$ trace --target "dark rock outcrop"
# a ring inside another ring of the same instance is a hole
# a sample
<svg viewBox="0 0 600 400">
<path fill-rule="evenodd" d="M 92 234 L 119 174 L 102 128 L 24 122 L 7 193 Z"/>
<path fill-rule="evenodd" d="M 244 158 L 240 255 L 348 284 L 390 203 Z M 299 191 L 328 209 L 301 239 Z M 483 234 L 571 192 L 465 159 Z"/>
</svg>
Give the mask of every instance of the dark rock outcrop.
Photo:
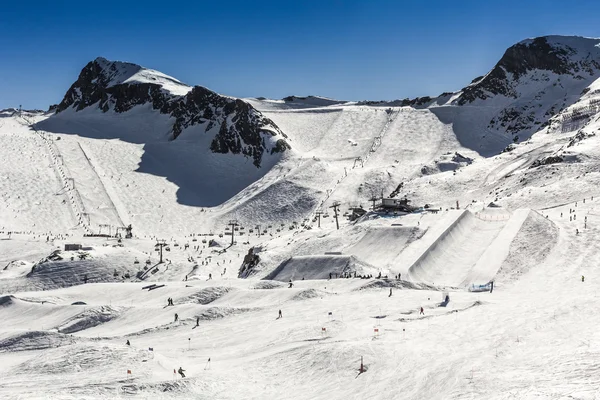
<svg viewBox="0 0 600 400">
<path fill-rule="evenodd" d="M 258 254 L 254 254 L 254 248 L 250 248 L 248 252 L 244 259 L 242 264 L 239 270 L 238 277 L 243 278 L 247 277 L 253 273 L 256 267 L 260 261 Z"/>
</svg>

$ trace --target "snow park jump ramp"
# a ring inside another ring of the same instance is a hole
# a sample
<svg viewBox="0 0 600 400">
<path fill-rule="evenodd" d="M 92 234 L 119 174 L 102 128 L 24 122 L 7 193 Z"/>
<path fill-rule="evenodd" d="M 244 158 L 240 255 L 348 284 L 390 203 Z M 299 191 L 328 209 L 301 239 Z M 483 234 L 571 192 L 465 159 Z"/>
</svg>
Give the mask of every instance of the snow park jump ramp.
<svg viewBox="0 0 600 400">
<path fill-rule="evenodd" d="M 487 209 L 476 214 L 465 210 L 421 255 L 409 268 L 408 275 L 411 281 L 440 286 L 457 287 L 464 287 L 474 284 L 484 284 L 493 279 L 508 255 L 513 240 L 532 211 L 523 208 L 510 213 L 502 209 Z"/>
<path fill-rule="evenodd" d="M 369 229 L 365 235 L 356 243 L 349 247 L 344 249 L 344 253 L 356 256 L 361 260 L 373 266 L 388 269 L 393 266 L 399 264 L 398 259 L 403 250 L 422 235 L 423 231 L 416 227 L 394 226 L 388 226 L 386 227 L 378 227 Z"/>
<path fill-rule="evenodd" d="M 328 279 L 330 273 L 339 275 L 346 272 L 350 273 L 365 274 L 377 274 L 378 269 L 366 263 L 351 255 L 312 255 L 310 256 L 298 256 L 292 257 L 283 262 L 272 272 L 263 279 L 268 280 L 274 280 L 286 282 L 290 280 L 313 279 Z"/>
</svg>

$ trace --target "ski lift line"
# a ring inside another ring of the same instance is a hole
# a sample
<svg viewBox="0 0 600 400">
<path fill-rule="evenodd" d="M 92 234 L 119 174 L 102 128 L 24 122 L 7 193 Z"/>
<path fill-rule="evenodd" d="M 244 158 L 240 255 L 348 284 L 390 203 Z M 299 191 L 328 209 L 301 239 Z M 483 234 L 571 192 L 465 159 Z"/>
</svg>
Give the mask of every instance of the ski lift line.
<svg viewBox="0 0 600 400">
<path fill-rule="evenodd" d="M 361 163 L 363 168 L 366 163 L 370 157 L 371 153 L 376 151 L 382 144 L 382 140 L 389 129 L 393 122 L 398 116 L 400 113 L 400 108 L 393 109 L 392 107 L 393 112 L 388 115 L 388 120 L 378 135 L 374 139 L 373 143 L 365 155 L 355 158 L 353 167 L 350 169 L 354 169 L 356 165 L 356 160 L 359 158 L 361 159 Z M 321 202 L 320 202 L 318 207 L 311 214 L 310 220 L 316 218 L 316 210 L 322 207 L 337 187 L 348 175 L 348 173 L 345 173 L 340 180 L 337 181 L 333 184 L 331 189 L 326 190 L 326 194 Z"/>
<path fill-rule="evenodd" d="M 80 196 L 74 184 L 74 179 L 69 176 L 67 166 L 63 163 L 59 163 L 57 158 L 63 159 L 63 158 L 55 143 L 51 140 L 47 138 L 43 131 L 39 131 L 36 127 L 34 123 L 30 121 L 22 115 L 19 115 L 26 123 L 42 140 L 45 145 L 47 151 L 51 156 L 53 169 L 57 176 L 58 180 L 63 182 L 64 187 L 68 187 L 69 179 L 73 182 L 72 188 L 67 191 L 69 197 L 71 201 L 69 203 L 72 214 L 78 225 L 82 227 L 86 233 L 90 234 L 89 221 L 87 225 L 81 217 L 81 216 L 87 214 Z M 75 204 L 77 199 L 80 204 Z"/>
</svg>

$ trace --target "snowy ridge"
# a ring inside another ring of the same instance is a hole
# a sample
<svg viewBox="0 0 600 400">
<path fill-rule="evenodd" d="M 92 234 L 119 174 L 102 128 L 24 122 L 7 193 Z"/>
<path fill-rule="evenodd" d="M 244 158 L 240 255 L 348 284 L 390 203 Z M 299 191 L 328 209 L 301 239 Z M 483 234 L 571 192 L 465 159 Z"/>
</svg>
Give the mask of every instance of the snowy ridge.
<svg viewBox="0 0 600 400">
<path fill-rule="evenodd" d="M 184 84 L 174 78 L 155 70 L 144 68 L 136 64 L 116 61 L 110 61 L 102 57 L 98 57 L 94 61 L 99 64 L 104 72 L 103 80 L 106 87 L 116 86 L 121 84 L 136 83 L 147 83 L 158 84 L 165 90 L 174 95 L 182 96 L 188 93 L 193 87 Z"/>
</svg>

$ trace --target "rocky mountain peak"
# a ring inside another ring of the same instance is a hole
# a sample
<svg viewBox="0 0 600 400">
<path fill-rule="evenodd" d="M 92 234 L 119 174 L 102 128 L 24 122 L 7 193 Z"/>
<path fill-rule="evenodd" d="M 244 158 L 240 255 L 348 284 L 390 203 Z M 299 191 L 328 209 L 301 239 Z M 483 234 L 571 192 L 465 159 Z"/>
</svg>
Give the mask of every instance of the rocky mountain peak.
<svg viewBox="0 0 600 400">
<path fill-rule="evenodd" d="M 466 87 L 457 102 L 461 105 L 479 100 L 484 100 L 494 95 L 502 95 L 507 97 L 516 98 L 524 94 L 517 89 L 521 79 L 528 79 L 527 75 L 534 73 L 551 73 L 555 75 L 568 75 L 576 79 L 582 80 L 596 75 L 600 70 L 600 39 L 564 36 L 544 36 L 522 41 L 508 48 L 502 57 L 490 72 L 480 80 L 476 80 L 470 85 Z"/>
<path fill-rule="evenodd" d="M 240 154 L 252 159 L 255 166 L 260 168 L 263 155 L 282 152 L 290 148 L 285 139 L 285 135 L 276 125 L 249 104 L 239 99 L 221 95 L 201 86 L 190 87 L 173 78 L 158 71 L 142 67 L 136 64 L 108 60 L 99 56 L 83 68 L 77 80 L 73 83 L 56 109 L 56 113 L 61 113 L 69 109 L 76 112 L 91 108 L 98 108 L 105 113 L 125 113 L 137 106 L 150 104 L 153 110 L 174 119 L 169 135 L 171 140 L 177 139 L 185 129 L 197 125 L 202 125 L 205 132 L 214 135 L 210 148 L 214 153 L 227 153 Z"/>
</svg>

